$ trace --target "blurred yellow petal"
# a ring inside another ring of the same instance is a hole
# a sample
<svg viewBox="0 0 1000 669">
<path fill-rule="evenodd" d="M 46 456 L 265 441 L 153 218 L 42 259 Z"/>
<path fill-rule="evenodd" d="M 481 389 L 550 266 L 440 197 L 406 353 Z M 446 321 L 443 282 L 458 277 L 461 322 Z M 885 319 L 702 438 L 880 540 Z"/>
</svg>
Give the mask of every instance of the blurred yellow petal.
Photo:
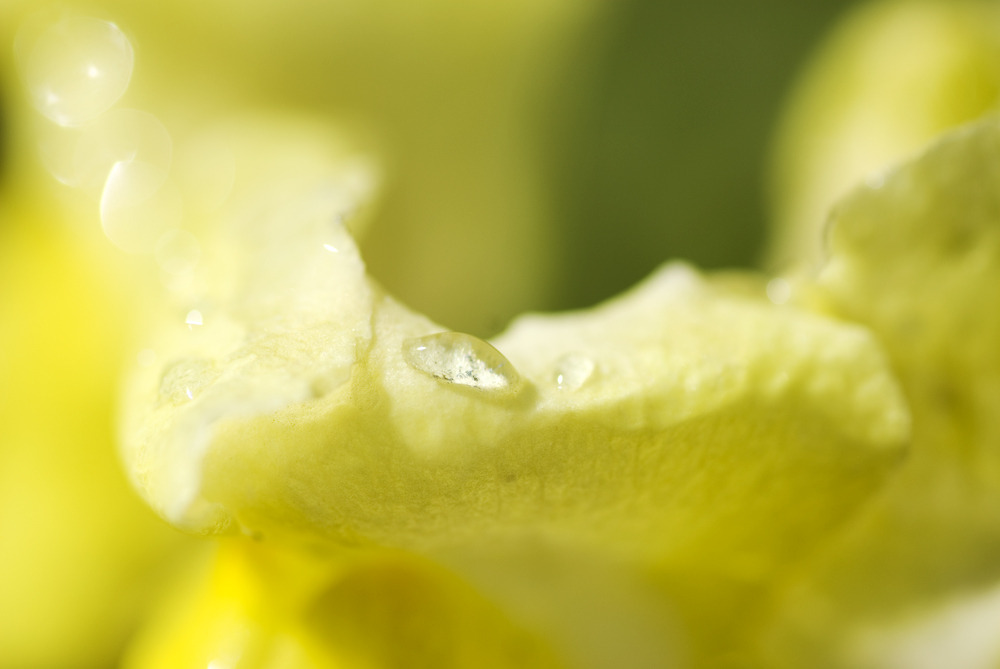
<svg viewBox="0 0 1000 669">
<path fill-rule="evenodd" d="M 156 624 L 149 627 L 132 648 L 125 666 L 146 667 L 216 666 L 263 667 L 302 666 L 329 667 L 466 666 L 509 667 L 609 666 L 609 659 L 630 657 L 641 666 L 661 666 L 664 659 L 677 660 L 672 622 L 655 596 L 613 574 L 602 574 L 593 586 L 581 589 L 576 578 L 587 572 L 586 560 L 576 560 L 569 573 L 548 572 L 536 553 L 531 560 L 537 580 L 526 582 L 549 607 L 522 608 L 497 606 L 512 599 L 511 593 L 491 591 L 488 597 L 453 572 L 427 559 L 400 552 L 286 550 L 272 544 L 223 539 L 215 565 L 202 580 L 192 581 Z M 526 587 L 525 574 L 516 574 L 506 589 Z M 567 609 L 567 598 L 590 608 Z M 618 636 L 628 643 L 613 645 Z M 596 660 L 599 653 L 615 655 Z M 508 573 L 513 562 L 504 560 Z"/>
<path fill-rule="evenodd" d="M 830 235 L 831 259 L 819 278 L 836 314 L 867 325 L 884 344 L 913 409 L 913 455 L 880 498 L 793 580 L 781 605 L 777 631 L 772 630 L 777 666 L 796 667 L 826 657 L 824 666 L 856 667 L 859 653 L 869 653 L 881 630 L 899 629 L 903 621 L 931 617 L 957 597 L 994 589 L 1000 580 L 996 549 L 1000 542 L 996 511 L 1000 498 L 1000 431 L 995 420 L 1000 410 L 1000 313 L 994 307 L 1000 287 L 1000 126 L 992 118 L 949 135 L 918 159 L 890 173 L 884 180 L 858 189 L 836 207 Z M 938 667 L 949 662 L 945 643 Z M 886 642 L 883 653 L 890 658 L 896 649 Z"/>
<path fill-rule="evenodd" d="M 684 265 L 668 265 L 634 290 L 592 311 L 520 318 L 491 345 L 466 334 L 448 332 L 393 300 L 368 275 L 342 220 L 344 212 L 366 207 L 344 195 L 354 162 L 332 152 L 329 164 L 293 159 L 307 150 L 273 117 L 265 128 L 236 141 L 239 178 L 227 206 L 198 230 L 207 269 L 191 288 L 192 301 L 170 305 L 150 347 L 158 362 L 138 371 L 128 393 L 123 454 L 134 482 L 154 508 L 181 528 L 206 533 L 237 530 L 264 542 L 393 548 L 417 553 L 452 567 L 486 591 L 498 589 L 499 564 L 483 571 L 463 556 L 478 546 L 522 554 L 533 536 L 553 545 L 551 558 L 568 570 L 583 564 L 622 561 L 625 573 L 648 574 L 686 625 L 699 628 L 696 652 L 718 653 L 729 643 L 720 640 L 776 573 L 848 516 L 876 489 L 899 460 L 909 436 L 909 415 L 879 347 L 865 330 L 769 301 L 754 281 L 708 281 Z M 597 568 L 586 580 L 592 592 L 615 589 Z M 597 617 L 602 607 L 587 609 L 569 600 L 547 619 L 580 610 Z M 527 606 L 516 596 L 503 610 Z"/>
<path fill-rule="evenodd" d="M 16 207 L 7 197 L 0 237 L 0 492 L 0 654 L 0 664 L 13 667 L 108 666 L 114 663 L 126 638 L 134 631 L 159 588 L 150 573 L 172 571 L 184 538 L 146 510 L 126 484 L 114 453 L 112 401 L 120 364 L 118 350 L 129 326 L 113 285 L 114 273 L 96 273 L 83 255 L 72 231 L 60 229 L 40 211 Z"/>
<path fill-rule="evenodd" d="M 818 268 L 823 262 L 823 230 L 830 208 L 844 192 L 866 178 L 878 179 L 881 171 L 910 155 L 945 130 L 974 119 L 996 106 L 1000 89 L 1000 12 L 995 3 L 920 1 L 863 3 L 840 23 L 807 68 L 784 113 L 775 144 L 770 189 L 774 223 L 769 262 L 782 270 L 792 267 Z"/>
</svg>

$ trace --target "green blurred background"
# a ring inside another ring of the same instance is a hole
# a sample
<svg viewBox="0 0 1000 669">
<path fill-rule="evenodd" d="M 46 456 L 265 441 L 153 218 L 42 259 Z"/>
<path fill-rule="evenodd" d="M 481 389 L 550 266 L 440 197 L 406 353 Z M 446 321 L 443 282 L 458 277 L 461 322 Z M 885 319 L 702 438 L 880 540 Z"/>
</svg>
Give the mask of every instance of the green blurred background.
<svg viewBox="0 0 1000 669">
<path fill-rule="evenodd" d="M 851 3 L 824 1 L 805 3 L 771 0 L 748 3 L 713 0 L 697 3 L 645 0 L 625 3 L 603 37 L 595 40 L 587 66 L 580 69 L 558 120 L 550 162 L 565 246 L 565 267 L 560 276 L 554 307 L 581 307 L 613 295 L 634 284 L 665 259 L 686 258 L 705 269 L 756 266 L 763 251 L 766 228 L 764 185 L 769 143 L 794 78 L 831 23 Z"/>
</svg>

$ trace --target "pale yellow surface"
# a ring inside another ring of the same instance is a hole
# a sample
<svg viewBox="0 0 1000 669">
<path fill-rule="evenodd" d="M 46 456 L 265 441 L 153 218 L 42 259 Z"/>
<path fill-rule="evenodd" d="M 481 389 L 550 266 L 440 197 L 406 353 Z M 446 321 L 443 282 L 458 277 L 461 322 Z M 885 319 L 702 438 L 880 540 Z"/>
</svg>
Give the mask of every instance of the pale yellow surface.
<svg viewBox="0 0 1000 669">
<path fill-rule="evenodd" d="M 1000 167 L 1000 124 L 993 118 L 949 134 L 917 160 L 889 174 L 881 185 L 861 187 L 842 201 L 835 210 L 830 239 L 831 259 L 818 279 L 838 315 L 867 325 L 885 345 L 913 412 L 913 448 L 909 460 L 882 495 L 793 578 L 778 607 L 778 623 L 762 639 L 770 645 L 772 666 L 881 667 L 909 654 L 918 635 L 904 633 L 908 624 L 917 629 L 938 612 L 942 616 L 962 600 L 982 598 L 1000 582 L 995 553 L 1000 540 L 995 511 L 1000 495 L 1000 432 L 996 418 L 1000 409 L 1000 363 L 996 343 L 1000 334 L 1000 314 L 994 306 L 1000 287 Z M 945 667 L 961 626 L 920 648 Z M 985 659 L 987 667 L 1000 660 L 996 648 Z M 960 645 L 969 646 L 986 637 L 982 631 Z"/>
<path fill-rule="evenodd" d="M 199 533 L 237 531 L 264 543 L 320 547 L 323 551 L 400 549 L 447 565 L 511 616 L 561 621 L 569 638 L 589 640 L 604 657 L 622 638 L 615 628 L 583 633 L 603 617 L 599 605 L 582 608 L 569 596 L 545 610 L 526 593 L 505 595 L 500 583 L 525 579 L 484 554 L 511 554 L 511 563 L 529 571 L 548 560 L 561 571 L 580 570 L 589 592 L 618 591 L 620 609 L 642 622 L 650 591 L 682 620 L 695 655 L 725 652 L 737 613 L 753 611 L 766 584 L 860 505 L 900 461 L 909 437 L 909 414 L 879 346 L 865 330 L 767 300 L 753 277 L 709 280 L 683 264 L 668 265 L 624 296 L 584 313 L 523 317 L 493 342 L 512 368 L 510 388 L 460 384 L 419 370 L 405 354 L 409 339 L 444 330 L 398 303 L 368 277 L 354 244 L 338 218 L 337 184 L 348 176 L 334 155 L 329 165 L 292 158 L 306 148 L 273 117 L 265 135 L 275 144 L 247 153 L 229 204 L 196 232 L 205 242 L 205 268 L 190 290 L 201 301 L 171 305 L 151 342 L 158 363 L 137 371 L 127 391 L 122 453 L 133 480 L 152 506 L 173 523 Z M 256 155 L 283 156 L 279 164 L 301 166 L 291 174 L 276 170 Z M 194 303 L 202 306 L 203 324 L 188 324 L 183 316 Z M 644 649 L 652 664 L 678 649 Z M 648 587 L 631 590 L 610 583 L 649 579 Z M 252 132 L 238 144 L 256 145 L 263 133 Z M 566 376 L 587 371 L 568 388 Z"/>
<path fill-rule="evenodd" d="M 19 223 L 0 251 L 0 377 L 4 380 L 0 422 L 0 666 L 112 664 L 139 621 L 123 662 L 133 668 L 488 666 L 648 667 L 892 667 L 919 653 L 948 662 L 962 630 L 989 629 L 996 586 L 999 359 L 997 196 L 1000 132 L 994 120 L 949 138 L 918 161 L 870 182 L 838 205 L 824 272 L 777 284 L 755 274 L 704 275 L 682 263 L 668 264 L 626 294 L 581 313 L 521 316 L 490 344 L 467 336 L 433 337 L 453 326 L 485 333 L 524 303 L 541 302 L 551 264 L 530 139 L 531 90 L 557 62 L 590 9 L 560 2 L 499 5 L 484 14 L 444 3 L 302 6 L 251 4 L 235 14 L 230 3 L 108 4 L 139 46 L 135 82 L 124 100 L 172 132 L 174 178 L 201 255 L 195 273 L 165 282 L 150 256 L 129 264 L 89 232 L 67 234 L 58 223 L 96 220 L 96 206 L 41 187 L 31 131 L 17 136 L 5 212 Z M 995 62 L 987 9 L 899 4 L 871 11 L 841 49 L 788 127 L 786 248 L 815 260 L 816 208 L 856 170 L 992 103 Z M 202 564 L 171 551 L 179 540 L 130 496 L 111 456 L 110 397 L 123 358 L 131 369 L 122 393 L 120 452 L 128 478 L 157 513 L 216 549 Z M 247 114 L 245 109 L 279 96 L 344 116 L 339 122 L 288 112 Z M 174 50 L 171 23 L 183 20 L 204 39 Z M 871 152 L 857 159 L 849 140 L 814 146 L 801 137 L 861 138 Z M 991 648 L 975 633 L 964 646 L 991 662 Z M 157 124 L 142 149 L 163 158 Z M 30 111 L 15 103 L 11 119 L 32 128 Z M 902 42 L 884 35 L 886 24 L 909 26 Z M 291 62 L 303 64 L 295 87 L 283 81 Z M 179 573 L 169 577 L 160 561 L 178 555 Z M 546 64 L 528 78 L 521 66 L 536 57 Z M 14 2 L 1 11 L 19 18 L 28 5 Z M 477 253 L 456 233 L 481 235 Z M 920 74 L 899 78 L 897 61 Z M 429 57 L 442 68 L 416 71 Z M 407 303 L 408 288 L 427 302 Z"/>
<path fill-rule="evenodd" d="M 123 302 L 117 299 L 109 274 L 94 274 L 71 235 L 57 229 L 37 211 L 8 211 L 6 220 L 32 221 L 0 235 L 0 418 L 0 667 L 97 666 L 113 664 L 127 636 L 135 629 L 158 589 L 150 573 L 172 571 L 183 536 L 152 515 L 129 489 L 114 454 L 112 399 L 119 372 L 119 352 L 128 326 L 111 327 L 110 323 L 121 322 Z"/>
<path fill-rule="evenodd" d="M 847 190 L 866 179 L 877 180 L 888 167 L 905 160 L 939 134 L 996 107 L 1000 88 L 1000 14 L 994 2 L 899 1 L 862 3 L 837 26 L 808 65 L 787 104 L 776 136 L 769 187 L 772 213 L 772 238 L 767 262 L 780 271 L 803 268 L 811 272 L 822 266 L 826 256 L 824 232 L 831 207 Z"/>
<path fill-rule="evenodd" d="M 527 305 L 538 309 L 548 302 L 552 272 L 558 271 L 559 249 L 548 224 L 549 193 L 545 193 L 541 162 L 542 130 L 566 69 L 603 11 L 592 1 L 543 0 L 471 4 L 457 0 L 338 2 L 308 0 L 235 2 L 231 0 L 151 2 L 104 0 L 98 3 L 64 2 L 58 7 L 115 22 L 135 44 L 136 60 L 132 83 L 119 105 L 154 112 L 179 141 L 239 109 L 308 109 L 373 146 L 386 185 L 377 224 L 366 244 L 368 258 L 381 280 L 414 307 L 458 328 L 482 334 L 495 332 Z M 9 45 L 22 21 L 36 12 L 58 16 L 58 8 L 28 0 L 7 0 L 0 8 L 0 33 Z"/>
</svg>

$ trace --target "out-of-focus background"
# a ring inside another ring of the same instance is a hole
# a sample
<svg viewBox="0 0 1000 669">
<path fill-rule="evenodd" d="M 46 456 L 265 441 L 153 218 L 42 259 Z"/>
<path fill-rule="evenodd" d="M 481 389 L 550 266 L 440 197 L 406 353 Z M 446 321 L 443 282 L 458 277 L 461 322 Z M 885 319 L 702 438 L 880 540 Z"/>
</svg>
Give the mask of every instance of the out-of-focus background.
<svg viewBox="0 0 1000 669">
<path fill-rule="evenodd" d="M 192 98 L 242 98 L 251 104 L 312 109 L 371 126 L 393 157 L 384 209 L 376 219 L 365 254 L 375 274 L 408 303 L 456 329 L 494 332 L 521 310 L 584 307 L 629 287 L 667 258 L 686 258 L 705 268 L 754 265 L 761 254 L 765 223 L 762 182 L 769 141 L 793 77 L 834 18 L 852 4 L 835 0 L 688 3 L 641 0 L 600 4 L 554 2 L 552 11 L 523 10 L 529 21 L 477 50 L 464 43 L 491 33 L 461 26 L 473 12 L 433 1 L 424 13 L 379 2 L 366 12 L 324 8 L 321 3 L 254 3 L 238 12 L 229 2 L 134 3 L 112 0 L 95 3 L 97 15 L 115 20 L 136 44 L 135 88 L 146 89 L 170 80 L 172 90 L 198 92 Z M 550 235 L 544 259 L 510 255 L 496 229 L 517 227 L 512 200 L 524 197 L 541 198 Z M 513 179 L 497 184 L 497 173 L 512 155 L 493 146 L 499 142 L 528 146 L 526 159 L 539 166 L 529 187 Z M 11 2 L 4 19 L 4 37 L 9 44 L 18 14 L 40 3 Z M 518 284 L 520 274 L 536 277 L 535 288 L 498 289 L 498 283 Z M 6 101 L 22 94 L 10 79 L 3 86 Z M 433 226 L 448 227 L 449 244 L 440 244 Z M 5 147 L 19 129 L 7 121 Z M 565 30 L 546 27 L 544 22 L 573 24 Z M 447 48 L 473 55 L 448 59 Z M 227 83 L 234 71 L 243 73 L 243 81 Z"/>
<path fill-rule="evenodd" d="M 641 1 L 626 3 L 585 57 L 590 61 L 569 81 L 568 104 L 561 108 L 550 162 L 565 257 L 553 306 L 585 306 L 626 289 L 666 258 L 688 258 L 704 269 L 758 266 L 766 233 L 765 173 L 770 144 L 782 106 L 795 77 L 833 20 L 853 3 L 830 1 L 796 3 L 778 0 L 750 3 L 712 1 L 699 3 Z"/>
</svg>

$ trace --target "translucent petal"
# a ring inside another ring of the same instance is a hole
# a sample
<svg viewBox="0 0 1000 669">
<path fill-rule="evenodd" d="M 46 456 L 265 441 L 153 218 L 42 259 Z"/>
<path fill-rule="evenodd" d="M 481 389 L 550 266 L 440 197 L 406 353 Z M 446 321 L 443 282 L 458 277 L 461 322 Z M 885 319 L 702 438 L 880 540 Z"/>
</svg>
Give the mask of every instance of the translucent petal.
<svg viewBox="0 0 1000 669">
<path fill-rule="evenodd" d="M 913 409 L 913 455 L 883 496 L 792 581 L 769 639 L 774 666 L 801 666 L 817 657 L 828 658 L 826 666 L 854 667 L 859 651 L 875 635 L 944 609 L 960 593 L 973 597 L 1000 584 L 1000 569 L 993 557 L 1000 540 L 995 510 L 1000 502 L 1000 378 L 1000 312 L 994 307 L 1000 291 L 1000 125 L 992 119 L 958 130 L 930 148 L 923 156 L 888 175 L 882 183 L 861 187 L 838 205 L 830 232 L 831 259 L 820 278 L 835 314 L 868 325 L 886 348 Z"/>
<path fill-rule="evenodd" d="M 168 314 L 152 349 L 159 364 L 139 369 L 129 390 L 124 456 L 133 481 L 155 509 L 179 527 L 198 532 L 237 530 L 259 539 L 335 547 L 389 547 L 444 560 L 476 548 L 510 546 L 520 552 L 528 536 L 556 542 L 558 559 L 570 567 L 582 560 L 621 561 L 637 572 L 652 570 L 663 593 L 710 644 L 736 613 L 747 610 L 772 577 L 843 520 L 878 487 L 899 460 L 909 436 L 909 415 L 880 347 L 864 329 L 770 302 L 761 290 L 708 281 L 684 265 L 667 266 L 626 295 L 591 310 L 563 315 L 522 317 L 490 346 L 465 336 L 436 334 L 443 329 L 391 299 L 367 277 L 357 250 L 324 193 L 336 187 L 336 169 L 274 174 L 269 163 L 246 163 L 231 198 L 218 218 L 227 224 L 195 232 L 205 241 L 202 265 L 209 270 L 196 293 L 206 299 L 201 327 L 188 326 L 182 310 Z M 587 381 L 569 393 L 557 383 L 569 356 L 590 361 Z M 461 382 L 502 367 L 503 393 Z M 414 362 L 412 348 L 430 334 L 446 356 Z M 439 363 L 469 372 L 442 373 Z M 491 569 L 479 584 L 489 589 Z"/>
</svg>

